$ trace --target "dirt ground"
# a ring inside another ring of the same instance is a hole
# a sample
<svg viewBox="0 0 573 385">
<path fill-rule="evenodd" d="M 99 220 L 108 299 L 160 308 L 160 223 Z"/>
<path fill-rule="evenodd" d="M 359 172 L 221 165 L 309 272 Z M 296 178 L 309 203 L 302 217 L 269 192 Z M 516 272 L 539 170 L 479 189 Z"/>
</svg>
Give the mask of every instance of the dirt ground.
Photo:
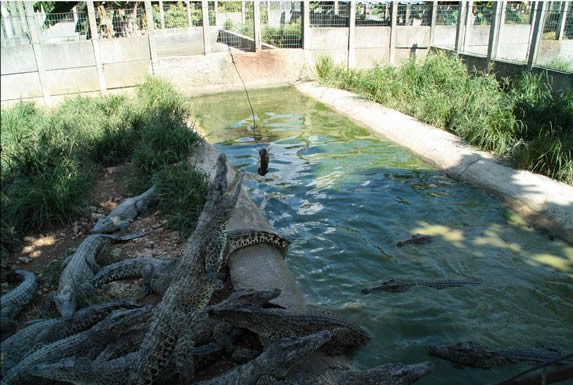
<svg viewBox="0 0 573 385">
<path fill-rule="evenodd" d="M 44 232 L 25 236 L 23 246 L 9 258 L 7 265 L 2 267 L 1 280 L 2 295 L 20 283 L 13 280 L 10 272 L 16 268 L 29 270 L 37 274 L 38 280 L 37 295 L 31 304 L 26 306 L 17 319 L 20 323 L 40 317 L 42 308 L 48 294 L 57 289 L 59 274 L 63 268 L 62 263 L 89 234 L 90 228 L 96 223 L 97 219 L 106 215 L 123 199 L 127 197 L 125 187 L 120 181 L 122 167 L 109 167 L 100 173 L 91 198 L 90 215 L 66 225 L 55 227 Z M 150 232 L 146 236 L 125 242 L 112 243 L 104 248 L 98 257 L 98 262 L 103 265 L 119 259 L 143 256 L 180 256 L 185 242 L 178 233 L 166 228 L 167 220 L 160 212 L 154 211 L 146 217 L 138 218 L 130 225 L 129 233 Z M 109 283 L 97 292 L 98 296 L 113 298 L 134 299 L 140 294 L 140 288 L 133 281 Z M 157 300 L 151 296 L 145 302 Z"/>
</svg>

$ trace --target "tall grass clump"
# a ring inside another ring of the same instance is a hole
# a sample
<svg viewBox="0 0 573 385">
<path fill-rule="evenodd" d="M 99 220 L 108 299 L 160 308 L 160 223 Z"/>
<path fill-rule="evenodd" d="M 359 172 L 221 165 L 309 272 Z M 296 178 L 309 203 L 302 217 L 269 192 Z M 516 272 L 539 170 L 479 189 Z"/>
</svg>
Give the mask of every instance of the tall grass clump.
<svg viewBox="0 0 573 385">
<path fill-rule="evenodd" d="M 27 232 L 39 230 L 51 225 L 65 223 L 84 213 L 88 202 L 88 193 L 95 183 L 98 170 L 102 167 L 129 163 L 130 167 L 126 177 L 127 181 L 138 181 L 131 184 L 134 195 L 150 187 L 154 173 L 186 159 L 198 137 L 187 125 L 189 114 L 189 105 L 168 82 L 150 77 L 139 89 L 135 97 L 115 96 L 94 98 L 76 97 L 65 100 L 61 105 L 52 109 L 42 109 L 30 103 L 20 103 L 13 107 L 2 110 L 1 199 L 2 218 L 0 218 L 2 255 L 6 255 L 17 244 L 20 237 Z"/>
<path fill-rule="evenodd" d="M 573 119 L 573 100 L 571 92 L 556 93 L 552 91 L 546 74 L 536 75 L 526 73 L 508 90 L 499 83 L 492 70 L 482 73 L 471 73 L 459 57 L 445 54 L 434 54 L 419 62 L 411 60 L 399 67 L 386 66 L 367 70 L 354 70 L 335 65 L 330 58 L 320 59 L 316 66 L 316 72 L 321 83 L 355 92 L 384 105 L 415 117 L 424 122 L 451 131 L 471 144 L 496 153 L 501 157 L 512 161 L 518 167 L 541 173 L 568 183 L 573 183 L 573 166 L 571 162 Z"/>
</svg>

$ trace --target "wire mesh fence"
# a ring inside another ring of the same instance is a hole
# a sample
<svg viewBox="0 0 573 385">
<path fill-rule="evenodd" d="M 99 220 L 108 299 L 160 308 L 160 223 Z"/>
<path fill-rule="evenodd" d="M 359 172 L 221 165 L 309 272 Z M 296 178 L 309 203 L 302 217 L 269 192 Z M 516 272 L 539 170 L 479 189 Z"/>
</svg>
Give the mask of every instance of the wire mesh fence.
<svg viewBox="0 0 573 385">
<path fill-rule="evenodd" d="M 262 42 L 280 48 L 302 48 L 302 10 L 300 2 L 282 1 L 263 1 L 261 4 L 261 18 Z"/>
<path fill-rule="evenodd" d="M 349 27 L 350 2 L 334 1 L 316 1 L 310 3 L 310 27 Z"/>
<path fill-rule="evenodd" d="M 218 32 L 217 43 L 222 44 L 228 47 L 245 51 L 251 51 L 255 49 L 254 32 L 254 6 L 252 2 L 245 2 L 237 1 L 235 2 L 219 2 L 218 11 L 215 17 L 215 25 L 222 27 Z"/>
<path fill-rule="evenodd" d="M 431 24 L 432 3 L 422 2 L 408 2 L 404 4 L 399 3 L 397 13 L 397 25 L 404 26 L 427 26 Z"/>
<path fill-rule="evenodd" d="M 460 10 L 460 3 L 455 1 L 453 2 L 438 2 L 437 11 L 436 25 L 456 25 L 458 22 Z"/>
<path fill-rule="evenodd" d="M 356 5 L 356 17 L 355 22 L 356 26 L 387 26 L 391 25 L 391 16 L 392 8 L 390 2 L 380 2 L 376 3 L 370 2 L 361 2 Z"/>
</svg>

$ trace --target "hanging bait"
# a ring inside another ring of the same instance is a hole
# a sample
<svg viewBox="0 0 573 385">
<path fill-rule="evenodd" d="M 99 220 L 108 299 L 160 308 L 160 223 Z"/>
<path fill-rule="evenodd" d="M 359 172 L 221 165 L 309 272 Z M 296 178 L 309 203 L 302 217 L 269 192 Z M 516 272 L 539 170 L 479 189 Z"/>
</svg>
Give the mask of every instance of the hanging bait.
<svg viewBox="0 0 573 385">
<path fill-rule="evenodd" d="M 270 158 L 267 148 L 263 148 L 259 150 L 259 163 L 258 174 L 262 176 L 266 175 L 268 171 L 268 169 Z"/>
</svg>

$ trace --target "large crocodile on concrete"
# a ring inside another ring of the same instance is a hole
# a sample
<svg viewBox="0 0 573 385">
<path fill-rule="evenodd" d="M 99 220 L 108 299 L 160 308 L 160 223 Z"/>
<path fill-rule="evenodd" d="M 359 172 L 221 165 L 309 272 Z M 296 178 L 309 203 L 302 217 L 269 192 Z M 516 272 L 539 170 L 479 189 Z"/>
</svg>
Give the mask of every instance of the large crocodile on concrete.
<svg viewBox="0 0 573 385">
<path fill-rule="evenodd" d="M 429 347 L 429 354 L 451 361 L 468 366 L 480 368 L 489 368 L 509 365 L 518 363 L 537 364 L 554 360 L 561 357 L 562 353 L 553 349 L 545 348 L 541 348 L 522 350 L 518 349 L 496 350 L 488 349 L 476 343 L 470 342 L 461 342 L 453 345 L 434 345 Z"/>
<path fill-rule="evenodd" d="M 104 319 L 114 310 L 127 309 L 131 309 L 141 307 L 141 305 L 122 300 L 98 304 L 81 309 L 75 313 L 69 318 L 58 318 L 41 320 L 37 320 L 25 327 L 19 330 L 13 335 L 3 341 L 0 345 L 0 352 L 2 356 L 2 371 L 5 372 L 14 366 L 28 354 L 46 345 L 80 332 L 90 328 Z"/>
<path fill-rule="evenodd" d="M 15 327 L 14 317 L 19 314 L 23 307 L 31 301 L 35 293 L 37 286 L 37 279 L 35 273 L 22 269 L 16 269 L 13 273 L 22 277 L 22 282 L 15 288 L 6 294 L 0 297 L 0 328 L 3 332 L 9 330 L 7 329 L 13 330 Z"/>
<path fill-rule="evenodd" d="M 146 233 L 138 233 L 124 236 L 117 236 L 105 234 L 97 234 L 88 236 L 79 246 L 74 253 L 69 259 L 60 277 L 58 290 L 51 295 L 51 299 L 55 302 L 57 310 L 62 316 L 67 317 L 71 316 L 76 310 L 79 298 L 88 299 L 93 295 L 94 291 L 92 284 L 92 280 L 94 276 L 94 272 L 90 266 L 97 265 L 95 261 L 98 252 L 106 240 L 110 239 L 116 241 L 125 241 L 146 235 Z"/>
<path fill-rule="evenodd" d="M 5 373 L 2 379 L 2 385 L 8 385 L 25 384 L 29 382 L 29 375 L 28 370 L 37 364 L 60 360 L 64 358 L 71 357 L 85 356 L 89 357 L 99 353 L 110 342 L 129 332 L 134 328 L 140 328 L 143 320 L 151 318 L 151 304 L 140 308 L 124 310 L 115 310 L 103 320 L 88 330 L 77 333 L 44 346 L 27 355 L 27 356 Z"/>
<path fill-rule="evenodd" d="M 226 225 L 236 204 L 240 192 L 243 175 L 237 174 L 228 192 L 226 156 L 222 153 L 217 160 L 216 175 L 209 189 L 207 200 L 199 217 L 196 228 L 187 241 L 185 251 L 178 264 L 173 279 L 161 301 L 156 307 L 151 324 L 142 344 L 136 370 L 136 384 L 156 384 L 159 371 L 166 366 L 174 352 L 176 358 L 187 357 L 194 347 L 196 338 L 194 327 L 200 320 L 202 312 L 210 302 L 215 290 L 222 287 L 219 275 L 222 266 L 226 265 L 229 256 L 226 254 L 228 239 L 224 231 Z M 193 367 L 184 367 L 178 361 L 178 367 L 186 378 L 192 378 Z"/>
<path fill-rule="evenodd" d="M 153 292 L 163 295 L 167 289 L 171 280 L 174 275 L 174 270 L 177 266 L 178 260 L 172 257 L 160 258 L 145 257 L 143 258 L 132 258 L 123 260 L 104 267 L 94 276 L 93 283 L 95 288 L 99 288 L 106 283 L 117 280 L 131 278 L 142 278 L 142 284 L 144 288 L 144 294 L 148 295 Z M 265 243 L 275 247 L 285 253 L 288 246 L 288 241 L 278 235 L 268 231 L 248 229 L 225 231 L 225 233 L 228 238 L 225 254 L 230 254 L 239 249 L 254 245 Z"/>
<path fill-rule="evenodd" d="M 341 329 L 326 347 L 328 352 L 340 353 L 348 349 L 363 345 L 369 341 L 370 337 L 367 331 L 361 327 L 341 319 L 329 312 L 312 310 L 297 312 L 281 309 L 265 309 L 249 305 L 244 305 L 232 308 L 215 309 L 210 311 L 209 315 L 216 319 L 224 319 L 236 326 L 247 329 L 258 335 L 262 344 L 266 345 L 281 338 L 303 336 L 312 334 L 322 330 Z"/>
<path fill-rule="evenodd" d="M 138 215 L 147 213 L 149 203 L 155 198 L 156 186 L 152 186 L 151 188 L 141 194 L 134 197 L 127 198 L 120 202 L 117 207 L 110 212 L 106 217 L 99 219 L 92 229 L 89 231 L 92 233 L 111 233 L 119 229 L 126 231 L 132 220 L 138 216 Z"/>
<path fill-rule="evenodd" d="M 415 286 L 422 286 L 434 288 L 439 290 L 453 287 L 481 285 L 481 281 L 475 280 L 431 280 L 409 281 L 403 281 L 391 279 L 386 281 L 384 281 L 381 285 L 374 287 L 361 289 L 361 294 L 368 294 L 376 291 L 397 292 L 404 292 Z"/>
</svg>

